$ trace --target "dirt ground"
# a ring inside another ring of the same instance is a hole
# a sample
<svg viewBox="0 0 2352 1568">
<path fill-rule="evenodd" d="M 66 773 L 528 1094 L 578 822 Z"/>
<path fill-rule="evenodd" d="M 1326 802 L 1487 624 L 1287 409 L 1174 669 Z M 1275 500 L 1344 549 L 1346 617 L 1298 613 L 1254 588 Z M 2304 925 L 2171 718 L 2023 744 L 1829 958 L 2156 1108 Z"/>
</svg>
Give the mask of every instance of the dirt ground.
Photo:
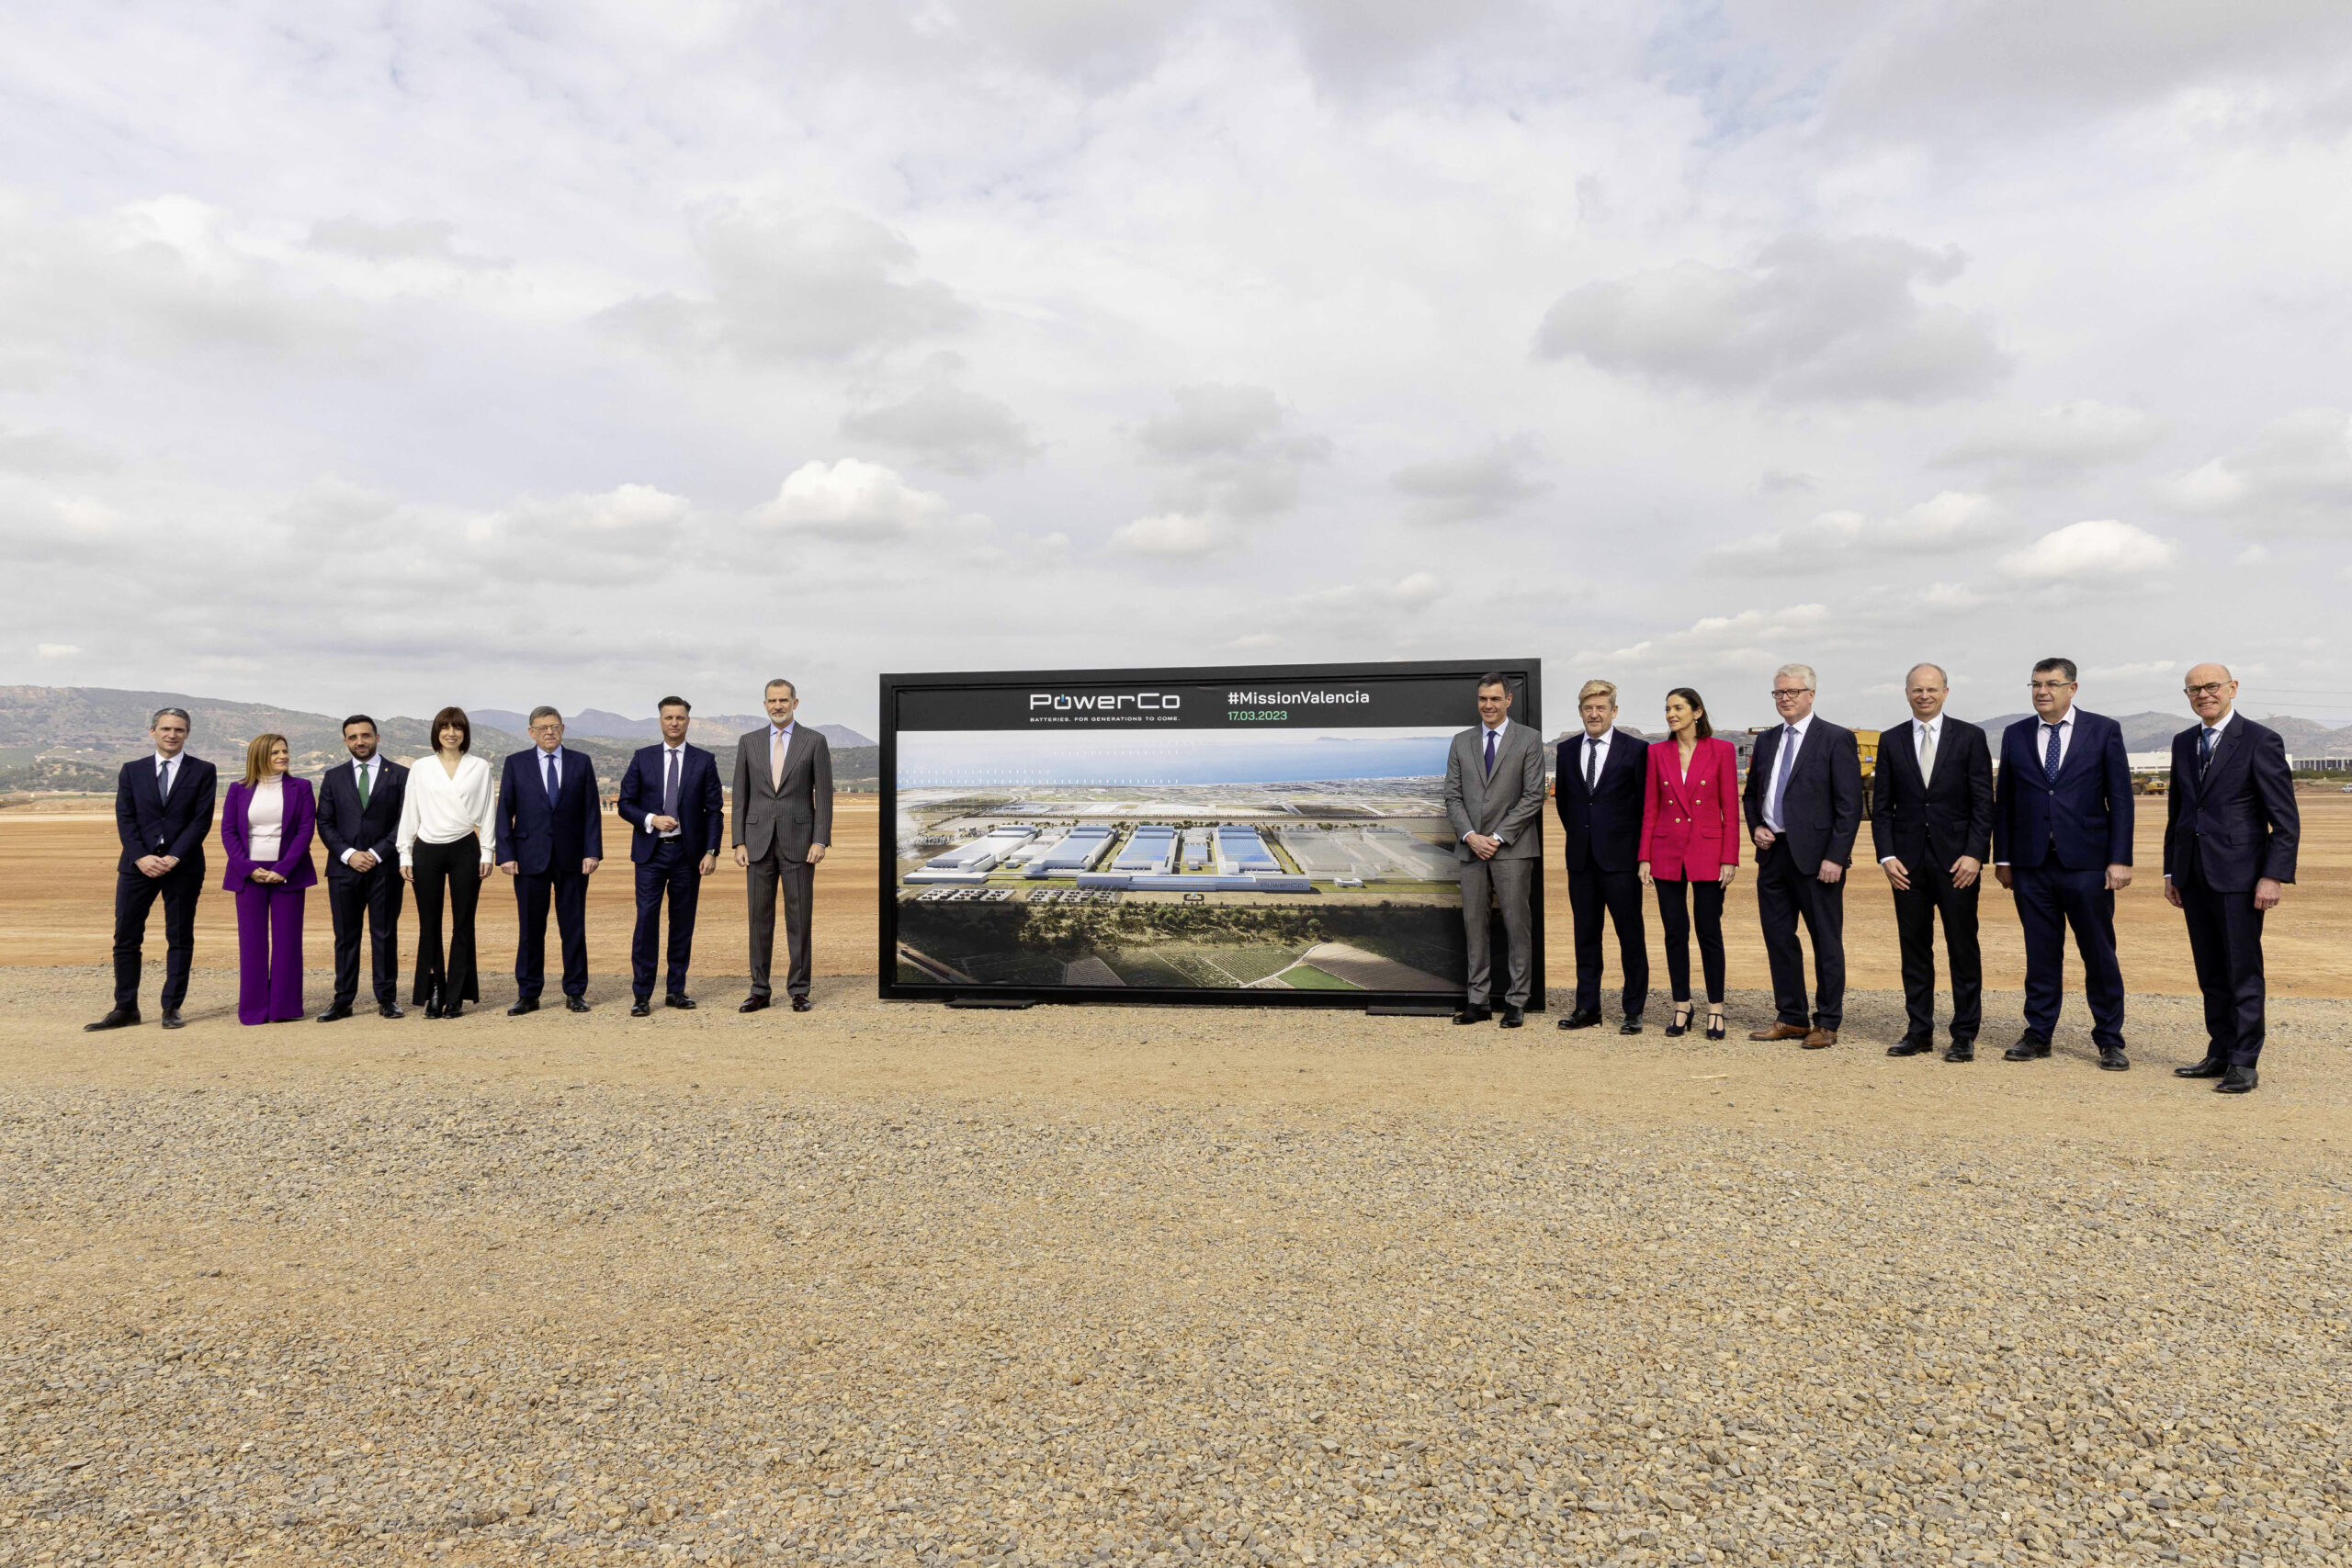
<svg viewBox="0 0 2352 1568">
<path fill-rule="evenodd" d="M 0 965 L 101 964 L 110 949 L 115 840 L 111 819 L 0 812 Z M 2352 997 L 2352 795 L 2306 792 L 2300 880 L 2265 933 L 2271 987 L 2279 996 Z M 836 800 L 837 844 L 816 877 L 815 966 L 821 976 L 876 974 L 877 796 L 843 795 Z M 2161 800 L 2143 801 L 2137 840 L 2138 879 L 2118 900 L 2119 938 L 2127 986 L 2152 994 L 2193 994 L 2195 987 L 2181 917 L 2164 901 L 2161 886 Z M 1847 898 L 1849 982 L 1859 987 L 1900 987 L 1899 960 L 1888 886 L 1876 865 L 1859 865 Z M 697 923 L 698 970 L 733 975 L 745 969 L 743 878 L 723 857 L 706 886 Z M 634 899 L 626 858 L 609 863 L 590 883 L 590 963 L 598 973 L 626 974 Z M 1733 988 L 1764 987 L 1767 968 L 1756 921 L 1752 867 L 1747 867 L 1726 904 L 1728 976 Z M 1987 886 L 1981 922 L 1987 987 L 2012 988 L 2022 985 L 2022 949 L 2013 905 L 1998 888 Z M 515 917 L 511 884 L 496 875 L 483 900 L 480 925 L 486 1001 L 503 990 L 495 977 L 511 967 Z M 1547 977 L 1554 989 L 1574 982 L 1565 874 L 1552 862 L 1546 884 Z M 234 964 L 233 900 L 216 889 L 200 906 L 197 963 L 204 968 Z M 311 894 L 305 943 L 314 968 L 332 962 L 323 892 Z M 1657 921 L 1647 920 L 1658 1007 L 1665 995 L 1665 970 Z M 606 823 L 606 842 L 626 853 L 627 828 L 615 818 Z"/>
</svg>

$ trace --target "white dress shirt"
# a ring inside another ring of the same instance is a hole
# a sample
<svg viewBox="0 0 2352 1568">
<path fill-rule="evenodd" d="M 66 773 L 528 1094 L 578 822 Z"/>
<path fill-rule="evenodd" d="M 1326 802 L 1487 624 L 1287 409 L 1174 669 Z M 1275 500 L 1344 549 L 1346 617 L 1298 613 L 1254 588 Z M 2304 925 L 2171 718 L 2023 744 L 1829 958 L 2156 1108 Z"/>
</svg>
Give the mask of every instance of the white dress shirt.
<svg viewBox="0 0 2352 1568">
<path fill-rule="evenodd" d="M 355 784 L 356 790 L 364 778 L 367 785 L 367 794 L 371 797 L 375 789 L 379 786 L 383 759 L 379 755 L 364 762 L 354 758 Z M 360 852 L 362 845 L 342 851 L 338 859 L 348 867 L 354 854 Z"/>
<path fill-rule="evenodd" d="M 1765 826 L 1777 835 L 1785 829 L 1779 807 L 1785 803 L 1775 798 L 1774 782 L 1782 778 L 1792 780 L 1795 762 L 1813 717 L 1809 714 L 1805 718 L 1783 724 L 1766 784 L 1763 803 Z"/>
<path fill-rule="evenodd" d="M 675 765 L 681 796 L 684 793 L 685 766 L 684 752 L 684 742 L 671 746 L 665 742 L 663 748 L 664 755 L 662 761 L 662 772 L 657 780 L 656 808 L 652 815 L 669 815 L 663 803 L 670 769 Z M 657 834 L 660 839 L 674 839 L 682 836 L 683 825 Z"/>
<path fill-rule="evenodd" d="M 1607 755 L 1616 731 L 1611 727 L 1597 738 L 1587 732 L 1583 738 L 1583 747 L 1576 755 L 1576 765 L 1579 777 L 1588 777 L 1595 784 L 1605 770 Z"/>
<path fill-rule="evenodd" d="M 401 865 L 413 866 L 414 843 L 453 844 L 470 833 L 478 836 L 481 863 L 494 864 L 494 784 L 487 761 L 469 754 L 461 757 L 454 778 L 447 772 L 438 754 L 428 754 L 411 761 L 396 841 Z"/>
<path fill-rule="evenodd" d="M 285 810 L 283 775 L 263 779 L 253 786 L 246 800 L 246 857 L 258 863 L 274 863 L 280 855 Z"/>
<path fill-rule="evenodd" d="M 185 752 L 166 758 L 159 750 L 156 754 L 156 783 L 159 798 L 168 799 L 178 769 L 185 758 Z"/>
</svg>

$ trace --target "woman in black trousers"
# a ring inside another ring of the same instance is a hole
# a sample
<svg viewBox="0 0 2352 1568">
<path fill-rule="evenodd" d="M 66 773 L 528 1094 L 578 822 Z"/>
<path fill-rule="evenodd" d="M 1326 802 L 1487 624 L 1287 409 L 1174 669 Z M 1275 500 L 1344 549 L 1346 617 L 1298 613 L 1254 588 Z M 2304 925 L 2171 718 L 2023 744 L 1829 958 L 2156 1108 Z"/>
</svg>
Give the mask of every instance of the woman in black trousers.
<svg viewBox="0 0 2352 1568">
<path fill-rule="evenodd" d="M 474 928 L 480 888 L 493 866 L 495 785 L 487 762 L 470 755 L 470 723 L 462 709 L 450 705 L 433 719 L 434 753 L 412 761 L 397 838 L 402 874 L 415 888 L 419 932 L 412 1002 L 423 1006 L 428 1018 L 459 1017 L 464 1002 L 479 1000 Z M 446 958 L 441 936 L 445 889 L 451 915 Z"/>
</svg>

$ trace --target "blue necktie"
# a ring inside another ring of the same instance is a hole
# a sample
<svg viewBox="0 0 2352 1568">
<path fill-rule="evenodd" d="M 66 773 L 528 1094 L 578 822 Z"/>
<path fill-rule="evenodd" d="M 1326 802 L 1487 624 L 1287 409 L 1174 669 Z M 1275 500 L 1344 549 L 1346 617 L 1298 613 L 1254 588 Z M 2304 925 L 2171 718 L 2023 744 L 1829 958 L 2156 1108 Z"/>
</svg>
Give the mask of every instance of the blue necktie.
<svg viewBox="0 0 2352 1568">
<path fill-rule="evenodd" d="M 546 795 L 551 807 L 555 804 L 559 786 L 555 753 L 543 751 L 543 773 Z"/>
<path fill-rule="evenodd" d="M 2054 780 L 2061 765 L 2061 727 L 2057 724 L 2048 724 L 2046 747 L 2044 761 L 2046 778 Z"/>
<path fill-rule="evenodd" d="M 2206 728 L 2201 730 L 2199 743 L 2199 774 L 2200 782 L 2209 768 L 2216 739 L 2216 730 L 2212 728 Z"/>
<path fill-rule="evenodd" d="M 673 818 L 677 813 L 679 753 L 673 750 L 668 752 L 665 772 L 665 784 L 662 814 Z"/>
<path fill-rule="evenodd" d="M 1484 766 L 1487 776 L 1491 777 L 1496 761 L 1497 733 L 1492 729 L 1488 729 L 1486 735 Z"/>
<path fill-rule="evenodd" d="M 1776 759 L 1774 776 L 1768 814 L 1770 824 L 1777 832 L 1785 820 L 1783 807 L 1784 792 L 1796 745 L 1797 732 L 1793 726 L 1785 726 Z"/>
</svg>

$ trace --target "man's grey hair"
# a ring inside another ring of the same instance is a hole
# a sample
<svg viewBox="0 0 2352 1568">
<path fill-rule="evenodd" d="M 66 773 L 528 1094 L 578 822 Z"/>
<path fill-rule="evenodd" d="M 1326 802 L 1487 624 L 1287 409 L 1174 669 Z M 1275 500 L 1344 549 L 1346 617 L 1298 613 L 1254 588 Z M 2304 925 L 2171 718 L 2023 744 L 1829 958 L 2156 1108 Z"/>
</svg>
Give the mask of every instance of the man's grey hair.
<svg viewBox="0 0 2352 1568">
<path fill-rule="evenodd" d="M 786 678 L 779 677 L 769 680 L 763 688 L 763 693 L 772 691 L 779 686 L 786 688 L 796 701 L 797 695 L 796 683 Z"/>
<path fill-rule="evenodd" d="M 1816 676 L 1814 668 L 1804 663 L 1792 662 L 1780 666 L 1773 677 L 1776 682 L 1784 677 L 1801 679 L 1804 690 L 1817 689 Z"/>
<path fill-rule="evenodd" d="M 164 716 L 176 716 L 192 729 L 192 719 L 187 709 L 176 706 L 166 706 L 157 709 L 151 716 L 149 728 L 152 731 Z"/>
<path fill-rule="evenodd" d="M 530 726 L 536 726 L 542 718 L 552 717 L 561 722 L 562 716 L 558 709 L 549 705 L 542 705 L 530 711 L 527 722 Z"/>
<path fill-rule="evenodd" d="M 1911 667 L 1906 672 L 1905 685 L 1908 685 L 1910 679 L 1920 669 L 1933 670 L 1937 674 L 1940 682 L 1948 689 L 1950 685 L 1950 679 L 1948 673 L 1941 666 L 1930 661 L 1922 661 Z"/>
</svg>

